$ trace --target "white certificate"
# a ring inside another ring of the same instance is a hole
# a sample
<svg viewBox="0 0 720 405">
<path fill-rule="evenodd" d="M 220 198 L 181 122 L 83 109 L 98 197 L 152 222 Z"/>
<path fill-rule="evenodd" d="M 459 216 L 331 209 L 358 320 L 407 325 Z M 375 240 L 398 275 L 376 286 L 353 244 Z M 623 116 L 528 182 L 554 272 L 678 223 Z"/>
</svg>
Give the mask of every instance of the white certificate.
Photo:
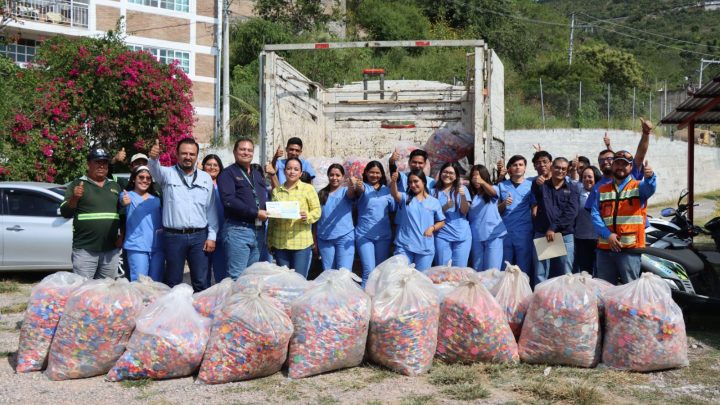
<svg viewBox="0 0 720 405">
<path fill-rule="evenodd" d="M 563 238 L 562 233 L 555 233 L 553 242 L 548 242 L 545 236 L 533 240 L 539 261 L 567 255 L 567 252 Z"/>
<path fill-rule="evenodd" d="M 290 219 L 300 219 L 300 206 L 298 201 L 277 201 L 273 202 L 266 202 L 266 210 L 269 218 Z"/>
</svg>

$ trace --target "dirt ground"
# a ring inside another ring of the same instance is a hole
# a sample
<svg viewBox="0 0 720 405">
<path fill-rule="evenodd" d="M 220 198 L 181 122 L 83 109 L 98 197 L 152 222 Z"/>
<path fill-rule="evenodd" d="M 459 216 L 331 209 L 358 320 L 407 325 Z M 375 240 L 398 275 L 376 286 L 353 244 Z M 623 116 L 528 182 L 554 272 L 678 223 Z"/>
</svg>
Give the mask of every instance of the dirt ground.
<svg viewBox="0 0 720 405">
<path fill-rule="evenodd" d="M 291 380 L 282 374 L 250 381 L 211 386 L 199 384 L 191 377 L 164 381 L 106 382 L 103 377 L 59 382 L 50 381 L 41 373 L 15 374 L 14 370 L 19 330 L 30 289 L 42 278 L 43 274 L 24 276 L 0 273 L 0 387 L 0 403 L 24 404 L 28 403 L 79 404 L 181 404 L 192 403 L 215 404 L 419 404 L 481 403 L 502 404 L 520 403 L 625 404 L 649 403 L 662 404 L 672 403 L 693 404 L 720 403 L 720 315 L 687 314 L 690 366 L 684 369 L 645 374 L 619 372 L 601 368 L 587 369 L 520 364 L 516 366 L 482 364 L 459 366 L 434 365 L 429 374 L 418 377 L 404 377 L 370 364 L 300 380 Z"/>
</svg>

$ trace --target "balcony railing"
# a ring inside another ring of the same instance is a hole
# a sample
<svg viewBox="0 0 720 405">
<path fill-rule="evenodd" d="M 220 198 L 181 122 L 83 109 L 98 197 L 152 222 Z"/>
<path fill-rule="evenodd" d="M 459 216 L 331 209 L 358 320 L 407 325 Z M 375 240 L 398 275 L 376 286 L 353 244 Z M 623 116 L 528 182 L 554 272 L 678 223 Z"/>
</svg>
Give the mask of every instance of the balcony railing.
<svg viewBox="0 0 720 405">
<path fill-rule="evenodd" d="M 76 27 L 88 28 L 88 0 L 8 0 L 8 7 L 11 15 L 20 20 L 29 20 Z"/>
</svg>

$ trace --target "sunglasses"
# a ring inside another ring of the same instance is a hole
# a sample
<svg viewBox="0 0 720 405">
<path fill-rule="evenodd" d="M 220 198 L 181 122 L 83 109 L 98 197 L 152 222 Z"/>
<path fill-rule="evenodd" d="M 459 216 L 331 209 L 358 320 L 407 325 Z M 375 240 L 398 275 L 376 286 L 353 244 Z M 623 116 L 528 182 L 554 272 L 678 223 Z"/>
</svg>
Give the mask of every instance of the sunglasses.
<svg viewBox="0 0 720 405">
<path fill-rule="evenodd" d="M 152 180 L 151 176 L 137 176 L 136 178 L 139 180 L 145 180 L 150 181 Z"/>
</svg>

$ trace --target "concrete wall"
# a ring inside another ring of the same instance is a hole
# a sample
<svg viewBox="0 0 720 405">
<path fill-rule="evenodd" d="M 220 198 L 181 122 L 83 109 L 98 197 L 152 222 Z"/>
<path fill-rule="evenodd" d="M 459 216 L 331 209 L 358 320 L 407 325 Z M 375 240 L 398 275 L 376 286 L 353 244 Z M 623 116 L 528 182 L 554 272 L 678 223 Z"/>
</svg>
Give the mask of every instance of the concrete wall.
<svg viewBox="0 0 720 405">
<path fill-rule="evenodd" d="M 505 131 L 505 153 L 506 158 L 516 154 L 524 155 L 529 161 L 534 151 L 532 145 L 538 143 L 555 157 L 563 156 L 572 159 L 577 154 L 586 156 L 597 166 L 597 154 L 604 148 L 603 139 L 605 129 L 559 129 L 557 130 L 513 130 Z M 687 143 L 682 141 L 672 141 L 668 138 L 651 136 L 649 149 L 646 158 L 658 177 L 658 189 L 653 199 L 655 202 L 676 200 L 683 188 L 687 188 Z M 695 145 L 695 194 L 720 189 L 720 148 Z M 609 133 L 612 149 L 617 150 L 625 149 L 634 154 L 641 134 L 631 131 L 613 131 Z M 534 175 L 534 170 L 531 166 L 527 173 Z"/>
</svg>

